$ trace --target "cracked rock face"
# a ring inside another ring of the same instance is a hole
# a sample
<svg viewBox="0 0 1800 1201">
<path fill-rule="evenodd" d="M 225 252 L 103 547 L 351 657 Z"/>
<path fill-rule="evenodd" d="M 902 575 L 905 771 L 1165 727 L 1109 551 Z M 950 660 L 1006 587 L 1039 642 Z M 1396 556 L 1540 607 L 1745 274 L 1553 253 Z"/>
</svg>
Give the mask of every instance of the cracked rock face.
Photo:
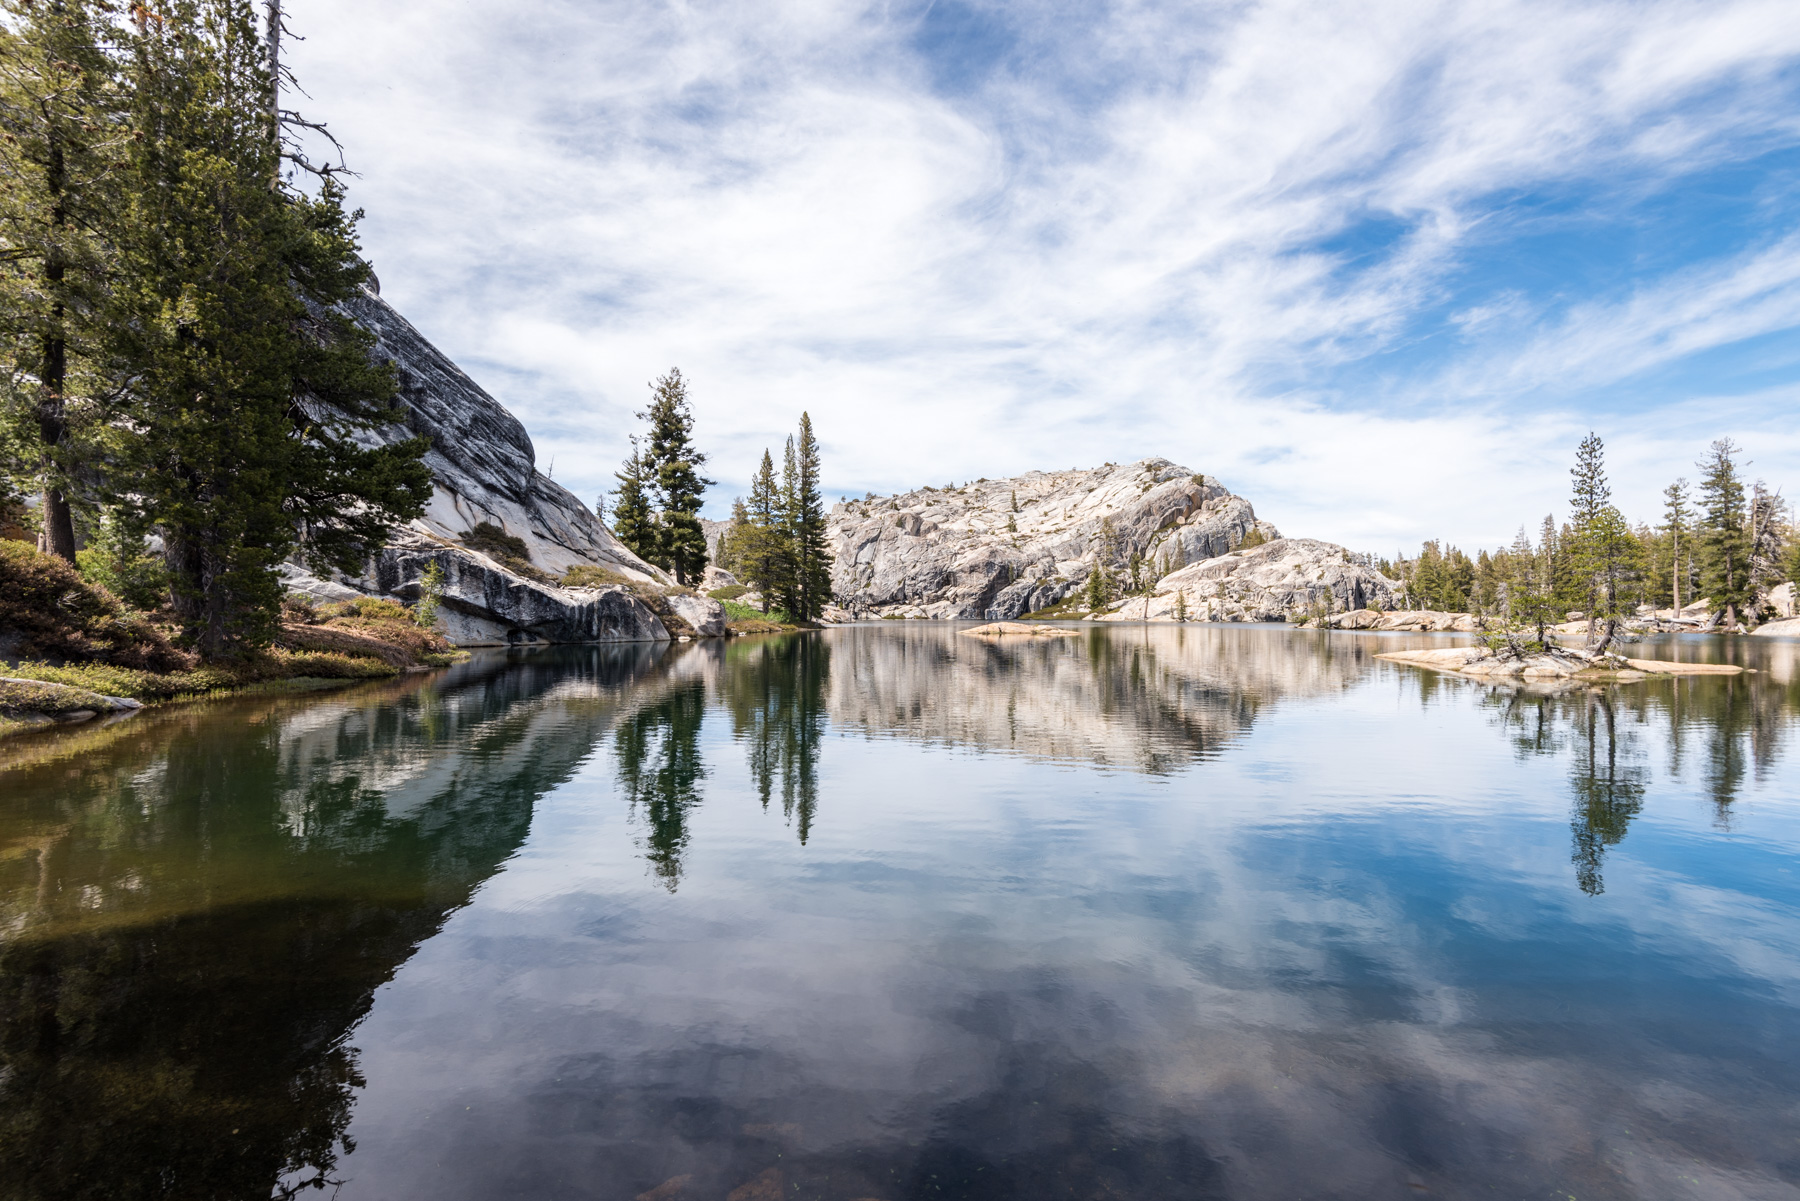
<svg viewBox="0 0 1800 1201">
<path fill-rule="evenodd" d="M 1316 611 L 1338 612 L 1392 607 L 1399 584 L 1360 563 L 1342 546 L 1313 539 L 1279 539 L 1265 544 L 1189 565 L 1162 578 L 1148 597 L 1134 597 L 1115 603 L 1102 620 L 1173 621 L 1184 605 L 1189 621 L 1284 621 Z"/>
<path fill-rule="evenodd" d="M 437 485 L 425 515 L 412 524 L 418 531 L 454 540 L 481 522 L 492 522 L 526 542 L 533 565 L 556 576 L 579 564 L 605 567 L 637 580 L 667 582 L 666 577 L 619 542 L 578 498 L 536 469 L 534 445 L 522 424 L 378 296 L 365 292 L 347 306 L 350 313 L 377 336 L 376 356 L 393 361 L 398 377 L 402 420 L 376 434 L 383 444 L 423 435 L 432 443 L 425 460 Z"/>
<path fill-rule="evenodd" d="M 834 556 L 833 586 L 837 602 L 855 613 L 1005 621 L 1053 604 L 1080 588 L 1097 556 L 1120 568 L 1132 554 L 1177 565 L 1224 555 L 1254 528 L 1268 538 L 1280 537 L 1274 526 L 1257 520 L 1250 502 L 1229 492 L 1214 477 L 1198 475 L 1166 459 L 1152 458 L 1134 464 L 1055 472 L 1031 472 L 1013 479 L 976 481 L 958 488 L 926 488 L 896 496 L 839 503 L 829 514 L 828 531 Z M 1111 522 L 1112 545 L 1107 548 L 1105 522 Z"/>
<path fill-rule="evenodd" d="M 623 586 L 564 588 L 544 585 L 518 576 L 486 556 L 460 548 L 446 546 L 424 535 L 402 531 L 375 557 L 366 590 L 415 602 L 420 594 L 419 580 L 433 562 L 445 572 L 439 624 L 457 645 L 510 645 L 535 642 L 563 643 L 670 640 L 667 630 L 650 608 Z"/>
<path fill-rule="evenodd" d="M 637 581 L 667 582 L 667 577 L 623 546 L 574 495 L 536 470 L 534 447 L 523 425 L 378 296 L 366 291 L 346 308 L 377 336 L 376 356 L 393 362 L 399 381 L 396 422 L 369 435 L 371 441 L 386 445 L 420 435 L 431 442 L 425 461 L 433 476 L 435 489 L 425 515 L 395 532 L 359 578 L 321 579 L 291 563 L 282 567 L 286 590 L 329 602 L 372 593 L 416 601 L 423 572 L 434 561 L 444 570 L 446 586 L 440 613 L 441 629 L 458 645 L 501 645 L 536 642 L 668 641 L 668 631 L 652 610 L 623 587 L 566 588 L 525 578 L 482 553 L 457 545 L 466 532 L 485 521 L 523 540 L 533 566 L 555 577 L 578 565 L 598 566 Z"/>
</svg>

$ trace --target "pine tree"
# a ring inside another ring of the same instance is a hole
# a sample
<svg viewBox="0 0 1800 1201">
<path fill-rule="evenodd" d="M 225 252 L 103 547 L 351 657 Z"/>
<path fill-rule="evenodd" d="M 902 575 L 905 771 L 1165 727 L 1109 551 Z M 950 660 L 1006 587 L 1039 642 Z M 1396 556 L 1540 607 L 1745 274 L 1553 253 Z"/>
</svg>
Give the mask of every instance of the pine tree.
<svg viewBox="0 0 1800 1201">
<path fill-rule="evenodd" d="M 815 622 L 832 599 L 831 578 L 832 557 L 828 549 L 827 522 L 822 493 L 820 451 L 808 413 L 802 412 L 795 451 L 797 462 L 789 526 L 796 577 L 795 593 L 799 606 L 793 617 L 800 622 Z"/>
<path fill-rule="evenodd" d="M 341 308 L 368 278 L 338 184 L 329 178 L 313 197 L 274 187 L 280 151 L 272 110 L 274 82 L 249 0 L 175 0 L 153 18 L 142 9 L 131 48 L 129 192 L 110 348 L 131 370 L 129 430 L 113 466 L 129 484 L 129 513 L 162 533 L 175 611 L 202 654 L 215 659 L 264 642 L 275 628 L 281 589 L 275 567 L 297 547 L 309 564 L 355 570 L 396 524 L 422 513 L 432 487 L 422 438 L 370 449 L 358 440 L 392 420 L 393 371 L 372 359 L 375 338 Z"/>
<path fill-rule="evenodd" d="M 117 268 L 118 223 L 124 205 L 118 189 L 125 130 L 116 68 L 106 49 L 112 32 L 104 7 L 89 0 L 5 0 L 0 6 L 8 25 L 0 25 L 0 231 L 0 366 L 20 385 L 13 397 L 24 404 L 6 415 L 27 460 L 10 466 L 29 475 L 40 494 L 44 549 L 73 563 L 76 551 L 71 493 L 84 466 L 97 456 L 91 435 L 104 430 L 109 407 L 100 399 L 115 391 L 118 374 L 104 352 L 109 293 Z"/>
<path fill-rule="evenodd" d="M 1771 493 L 1759 479 L 1753 486 L 1749 514 L 1750 534 L 1749 567 L 1752 603 L 1759 621 L 1767 604 L 1767 591 L 1780 583 L 1783 576 L 1783 532 L 1785 527 L 1786 505 L 1778 493 Z"/>
<path fill-rule="evenodd" d="M 1664 489 L 1665 506 L 1662 530 L 1670 539 L 1670 560 L 1671 590 L 1674 614 L 1677 618 L 1683 605 L 1682 583 L 1688 576 L 1687 564 L 1692 558 L 1690 532 L 1691 511 L 1688 505 L 1688 484 L 1685 478 L 1679 478 Z"/>
<path fill-rule="evenodd" d="M 646 484 L 647 472 L 638 437 L 634 435 L 630 440 L 632 449 L 614 478 L 619 482 L 614 492 L 612 532 L 629 549 L 647 562 L 653 562 L 657 553 L 659 540 Z"/>
<path fill-rule="evenodd" d="M 731 515 L 726 529 L 721 536 L 717 564 L 722 569 L 740 577 L 743 573 L 744 540 L 749 524 L 748 509 L 742 496 L 733 499 Z"/>
<path fill-rule="evenodd" d="M 1739 613 L 1751 600 L 1749 564 L 1750 540 L 1746 526 L 1745 491 L 1733 457 L 1741 450 L 1729 437 L 1712 442 L 1709 456 L 1698 463 L 1702 471 L 1699 500 L 1701 516 L 1698 529 L 1703 587 L 1717 611 L 1721 611 L 1727 629 L 1736 628 Z"/>
<path fill-rule="evenodd" d="M 783 510 L 781 492 L 770 453 L 765 449 L 758 472 L 752 478 L 750 496 L 746 505 L 746 520 L 740 539 L 743 579 L 761 594 L 763 614 L 769 613 L 771 599 L 778 596 L 784 581 L 789 576 L 787 542 L 783 525 Z"/>
<path fill-rule="evenodd" d="M 1610 502 L 1610 487 L 1604 468 L 1604 445 L 1598 435 L 1591 432 L 1578 446 L 1576 465 L 1572 468 L 1571 523 L 1573 536 L 1570 544 L 1574 581 L 1588 615 L 1589 643 L 1602 648 L 1610 643 L 1621 616 L 1620 586 L 1630 571 L 1636 547 L 1628 525 Z M 1601 623 L 1605 623 L 1604 632 L 1598 632 Z"/>
<path fill-rule="evenodd" d="M 1104 608 L 1110 599 L 1110 590 L 1107 576 L 1103 569 L 1097 557 L 1091 569 L 1085 585 L 1085 601 L 1089 612 L 1096 612 Z"/>
<path fill-rule="evenodd" d="M 715 482 L 698 474 L 708 457 L 693 446 L 693 417 L 687 396 L 686 383 L 677 367 L 652 383 L 652 402 L 640 415 L 650 426 L 644 455 L 645 479 L 661 518 L 655 525 L 654 557 L 649 560 L 674 573 L 677 583 L 683 585 L 703 575 L 708 559 L 706 538 L 699 517 L 706 487 Z"/>
</svg>

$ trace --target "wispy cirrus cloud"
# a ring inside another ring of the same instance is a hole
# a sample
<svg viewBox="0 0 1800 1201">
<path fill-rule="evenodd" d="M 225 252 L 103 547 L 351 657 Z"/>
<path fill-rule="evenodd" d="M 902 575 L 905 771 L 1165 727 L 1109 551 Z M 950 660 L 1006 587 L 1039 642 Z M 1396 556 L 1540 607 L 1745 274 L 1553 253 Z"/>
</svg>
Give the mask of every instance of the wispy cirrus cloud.
<svg viewBox="0 0 1800 1201">
<path fill-rule="evenodd" d="M 823 432 L 831 488 L 857 491 L 1161 454 L 1222 475 L 1286 529 L 1384 550 L 1431 535 L 1491 543 L 1561 500 L 1570 440 L 1592 425 L 1620 445 L 1621 493 L 1648 496 L 1693 456 L 1667 460 L 1634 431 L 1675 428 L 1732 390 L 1694 365 L 1795 330 L 1800 26 L 1780 3 L 1115 3 L 551 2 L 530 7 L 298 0 L 296 67 L 362 170 L 367 243 L 389 297 L 521 415 L 560 479 L 587 495 L 605 486 L 649 377 L 678 362 L 689 375 L 724 497 L 805 407 Z M 1774 478 L 1800 464 L 1767 416 L 1800 401 L 1799 365 L 1738 389 L 1763 399 L 1732 430 Z M 1621 402 L 1618 384 L 1649 379 L 1643 400 Z"/>
</svg>

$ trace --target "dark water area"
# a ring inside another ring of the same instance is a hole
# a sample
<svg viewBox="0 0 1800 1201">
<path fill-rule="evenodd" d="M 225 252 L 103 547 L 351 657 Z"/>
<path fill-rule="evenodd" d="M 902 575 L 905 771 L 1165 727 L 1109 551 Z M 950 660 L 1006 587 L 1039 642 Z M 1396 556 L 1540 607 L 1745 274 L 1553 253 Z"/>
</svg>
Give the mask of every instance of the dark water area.
<svg viewBox="0 0 1800 1201">
<path fill-rule="evenodd" d="M 896 623 L 728 643 L 494 652 L 447 672 L 343 692 L 221 701 L 0 744 L 0 1198 L 593 1198 L 654 1201 L 1461 1197 L 1800 1198 L 1800 770 L 1800 641 L 1683 636 L 1640 645 L 1640 656 L 1743 663 L 1754 673 L 1524 693 L 1375 660 L 1374 654 L 1454 639 L 1208 626 L 1091 628 L 1074 638 L 991 643 L 934 623 Z"/>
</svg>

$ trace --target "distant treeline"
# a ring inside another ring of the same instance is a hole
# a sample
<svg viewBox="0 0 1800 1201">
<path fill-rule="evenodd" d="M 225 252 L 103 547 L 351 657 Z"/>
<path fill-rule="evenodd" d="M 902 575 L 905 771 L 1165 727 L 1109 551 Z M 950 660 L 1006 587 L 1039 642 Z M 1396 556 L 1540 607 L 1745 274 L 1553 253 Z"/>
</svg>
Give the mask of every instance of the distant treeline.
<svg viewBox="0 0 1800 1201">
<path fill-rule="evenodd" d="M 283 131 L 317 128 L 279 109 L 279 20 L 248 0 L 169 0 L 154 7 L 93 0 L 0 0 L 0 535 L 31 539 L 80 568 L 136 606 L 163 611 L 207 658 L 229 657 L 268 642 L 278 626 L 281 563 L 297 549 L 313 564 L 355 570 L 395 524 L 421 514 L 432 488 L 421 439 L 380 447 L 368 432 L 395 420 L 393 371 L 371 359 L 373 338 L 341 309 L 368 278 L 336 171 L 313 165 Z M 160 539 L 160 555 L 145 554 L 147 534 Z"/>
<path fill-rule="evenodd" d="M 1657 523 L 1630 523 L 1611 502 L 1601 438 L 1591 433 L 1580 445 L 1573 470 L 1570 517 L 1559 525 L 1552 515 L 1542 518 L 1535 542 L 1524 525 L 1510 546 L 1478 552 L 1473 558 L 1455 546 L 1426 542 L 1417 558 L 1373 562 L 1385 574 L 1405 582 L 1409 604 L 1419 608 L 1483 614 L 1531 625 L 1559 621 L 1576 609 L 1604 621 L 1631 615 L 1640 605 L 1678 609 L 1705 599 L 1725 629 L 1771 617 L 1769 591 L 1800 576 L 1800 546 L 1786 501 L 1759 481 L 1747 487 L 1736 462 L 1742 450 L 1729 439 L 1715 440 L 1699 464 L 1699 483 L 1678 478 L 1664 490 L 1664 506 Z"/>
</svg>

